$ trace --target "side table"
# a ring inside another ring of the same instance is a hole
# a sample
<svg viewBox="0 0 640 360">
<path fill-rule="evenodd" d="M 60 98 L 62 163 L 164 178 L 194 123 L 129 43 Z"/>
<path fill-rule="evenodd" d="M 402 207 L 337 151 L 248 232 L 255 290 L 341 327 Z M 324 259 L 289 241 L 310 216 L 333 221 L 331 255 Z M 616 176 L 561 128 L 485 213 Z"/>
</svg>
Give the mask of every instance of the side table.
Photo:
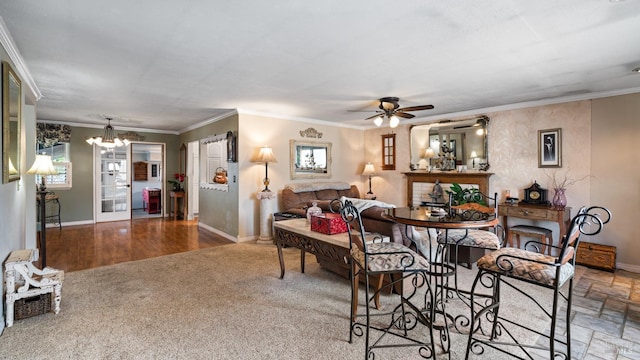
<svg viewBox="0 0 640 360">
<path fill-rule="evenodd" d="M 169 216 L 173 216 L 173 220 L 177 220 L 178 216 L 179 206 L 179 199 L 184 199 L 185 192 L 182 190 L 172 190 L 174 191 L 170 191 L 170 196 L 172 200 L 171 202 L 171 206 Z"/>
</svg>

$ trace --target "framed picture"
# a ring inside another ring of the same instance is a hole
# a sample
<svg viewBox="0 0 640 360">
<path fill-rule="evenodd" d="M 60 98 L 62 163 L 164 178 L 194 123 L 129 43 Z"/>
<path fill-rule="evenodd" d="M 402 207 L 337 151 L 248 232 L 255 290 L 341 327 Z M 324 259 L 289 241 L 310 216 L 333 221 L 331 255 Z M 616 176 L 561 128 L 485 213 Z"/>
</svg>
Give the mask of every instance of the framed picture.
<svg viewBox="0 0 640 360">
<path fill-rule="evenodd" d="M 538 163 L 539 168 L 556 167 L 562 167 L 562 148 L 561 131 L 560 127 L 555 129 L 539 130 L 538 133 Z"/>
</svg>

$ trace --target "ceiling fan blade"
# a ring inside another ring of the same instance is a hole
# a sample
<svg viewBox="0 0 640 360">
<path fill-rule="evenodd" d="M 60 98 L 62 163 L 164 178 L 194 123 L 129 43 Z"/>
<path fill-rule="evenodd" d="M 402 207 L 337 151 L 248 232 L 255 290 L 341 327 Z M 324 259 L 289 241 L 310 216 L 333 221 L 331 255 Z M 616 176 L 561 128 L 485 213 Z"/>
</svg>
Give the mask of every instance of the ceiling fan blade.
<svg viewBox="0 0 640 360">
<path fill-rule="evenodd" d="M 393 115 L 407 119 L 410 119 L 415 117 L 415 115 L 410 114 L 399 111 L 396 111 Z"/>
<path fill-rule="evenodd" d="M 401 108 L 396 111 L 412 111 L 429 110 L 434 108 L 434 106 L 432 105 L 422 105 L 418 106 L 413 106 Z"/>
<path fill-rule="evenodd" d="M 371 116 L 365 119 L 366 120 L 372 119 L 377 117 L 381 115 L 383 113 L 379 111 L 378 111 L 376 115 Z"/>
</svg>

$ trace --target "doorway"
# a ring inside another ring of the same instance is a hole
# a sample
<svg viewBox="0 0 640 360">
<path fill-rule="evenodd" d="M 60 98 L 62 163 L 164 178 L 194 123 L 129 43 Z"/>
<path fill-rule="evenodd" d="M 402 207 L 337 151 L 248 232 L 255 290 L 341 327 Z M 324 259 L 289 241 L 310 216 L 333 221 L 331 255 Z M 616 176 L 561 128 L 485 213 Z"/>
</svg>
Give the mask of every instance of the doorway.
<svg viewBox="0 0 640 360">
<path fill-rule="evenodd" d="M 156 143 L 131 143 L 131 157 L 133 176 L 131 183 L 131 219 L 144 218 L 151 218 L 162 217 L 165 213 L 164 209 L 165 187 L 164 144 Z"/>
<path fill-rule="evenodd" d="M 128 147 L 105 148 L 94 146 L 95 171 L 94 175 L 95 183 L 94 197 L 95 221 L 100 222 L 128 220 L 133 218 L 162 217 L 164 213 L 164 187 L 165 171 L 164 167 L 165 159 L 165 146 L 161 143 L 133 143 Z"/>
</svg>

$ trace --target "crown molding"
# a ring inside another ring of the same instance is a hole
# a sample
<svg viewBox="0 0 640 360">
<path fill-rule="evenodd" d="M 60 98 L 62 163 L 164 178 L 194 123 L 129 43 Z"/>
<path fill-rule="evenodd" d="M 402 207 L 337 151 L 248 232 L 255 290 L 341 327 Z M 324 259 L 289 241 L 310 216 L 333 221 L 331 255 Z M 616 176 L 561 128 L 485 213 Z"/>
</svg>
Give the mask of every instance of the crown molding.
<svg viewBox="0 0 640 360">
<path fill-rule="evenodd" d="M 28 92 L 27 97 L 32 100 L 33 104 L 34 104 L 41 99 L 42 95 L 24 61 L 2 17 L 0 15 L 0 43 L 3 47 L 16 68 L 16 72 L 20 75 L 23 84 L 27 85 Z"/>
<path fill-rule="evenodd" d="M 351 125 L 338 122 L 333 122 L 324 120 L 320 120 L 308 118 L 284 115 L 280 114 L 276 114 L 257 111 L 246 109 L 237 109 L 238 114 L 247 115 L 261 116 L 280 119 L 292 121 L 310 123 L 335 127 L 349 128 L 354 129 L 366 129 L 363 126 Z"/>
<path fill-rule="evenodd" d="M 130 127 L 117 125 L 112 125 L 116 131 L 127 131 L 140 132 L 162 134 L 179 135 L 180 133 L 178 131 L 143 128 Z M 77 127 L 88 128 L 103 129 L 107 124 L 95 124 L 81 123 L 65 121 L 50 120 L 42 119 L 37 119 L 35 123 L 43 123 L 54 124 L 67 125 Z"/>
</svg>

